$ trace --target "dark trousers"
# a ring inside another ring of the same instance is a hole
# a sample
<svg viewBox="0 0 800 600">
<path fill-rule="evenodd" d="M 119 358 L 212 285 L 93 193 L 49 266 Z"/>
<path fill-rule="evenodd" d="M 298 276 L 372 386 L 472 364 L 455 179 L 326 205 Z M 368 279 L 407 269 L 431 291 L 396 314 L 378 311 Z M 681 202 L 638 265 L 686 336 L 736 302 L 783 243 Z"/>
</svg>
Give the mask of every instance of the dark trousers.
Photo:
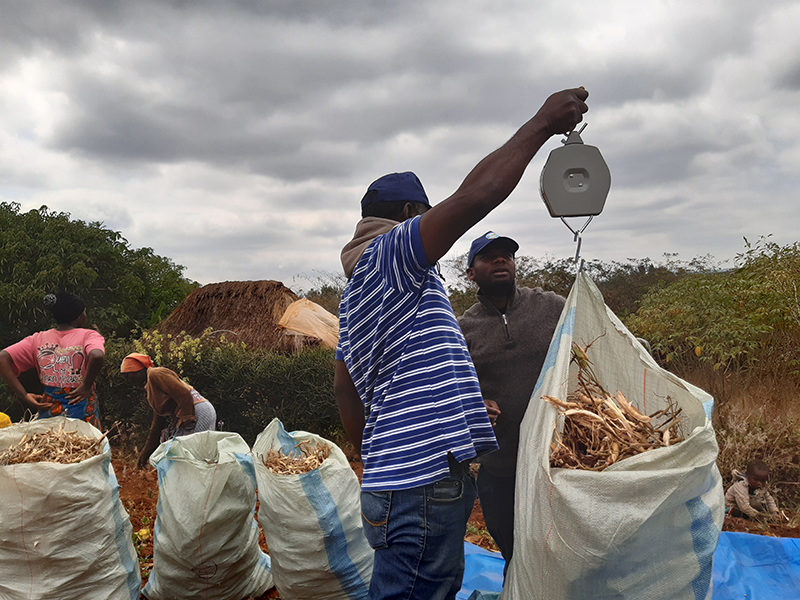
<svg viewBox="0 0 800 600">
<path fill-rule="evenodd" d="M 477 482 L 478 493 L 483 514 L 487 529 L 497 545 L 506 563 L 504 570 L 504 576 L 513 555 L 514 535 L 514 511 L 515 477 L 498 477 L 490 473 L 484 468 L 479 468 Z"/>
</svg>

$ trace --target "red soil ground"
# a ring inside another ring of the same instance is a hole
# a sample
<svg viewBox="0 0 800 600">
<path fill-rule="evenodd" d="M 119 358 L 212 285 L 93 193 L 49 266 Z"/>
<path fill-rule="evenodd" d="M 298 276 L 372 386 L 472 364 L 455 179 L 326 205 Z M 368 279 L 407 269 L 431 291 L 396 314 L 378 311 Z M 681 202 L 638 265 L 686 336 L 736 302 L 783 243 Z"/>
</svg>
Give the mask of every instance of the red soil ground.
<svg viewBox="0 0 800 600">
<path fill-rule="evenodd" d="M 112 461 L 121 488 L 120 497 L 130 516 L 134 532 L 147 528 L 151 533 L 155 522 L 158 494 L 157 472 L 151 466 L 141 470 L 136 468 L 136 460 L 130 457 L 121 457 Z M 736 531 L 778 537 L 800 537 L 800 527 L 792 527 L 788 522 L 760 523 L 737 518 L 726 518 L 723 528 L 726 531 Z M 469 528 L 465 540 L 490 550 L 497 550 L 486 529 L 480 504 L 477 500 L 467 527 Z M 153 554 L 152 537 L 135 542 L 140 558 L 143 586 L 153 566 Z M 263 600 L 280 598 L 274 587 L 265 595 L 252 600 Z M 354 461 L 350 463 L 360 480 L 363 467 L 360 462 Z M 796 521 L 794 513 L 785 512 L 793 525 Z M 263 550 L 268 550 L 262 533 L 260 543 Z"/>
</svg>

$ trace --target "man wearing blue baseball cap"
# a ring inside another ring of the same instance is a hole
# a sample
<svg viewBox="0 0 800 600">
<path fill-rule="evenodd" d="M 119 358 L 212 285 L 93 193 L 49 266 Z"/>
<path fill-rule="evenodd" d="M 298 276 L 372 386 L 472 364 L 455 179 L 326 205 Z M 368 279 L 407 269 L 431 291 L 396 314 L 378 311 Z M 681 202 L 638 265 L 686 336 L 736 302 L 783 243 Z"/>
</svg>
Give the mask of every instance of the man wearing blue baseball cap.
<svg viewBox="0 0 800 600">
<path fill-rule="evenodd" d="M 468 257 L 467 277 L 478 285 L 478 302 L 467 310 L 458 320 L 466 341 L 479 381 L 500 450 L 480 457 L 477 484 L 481 506 L 487 528 L 498 546 L 508 566 L 513 555 L 514 535 L 514 506 L 517 456 L 520 425 L 546 357 L 550 343 L 565 303 L 565 298 L 552 292 L 516 286 L 515 254 L 519 247 L 515 241 L 490 231 L 473 241 Z"/>
<path fill-rule="evenodd" d="M 553 135 L 570 131 L 582 120 L 588 94 L 582 87 L 552 94 L 537 112 L 510 140 L 476 165 L 453 195 L 432 208 L 419 179 L 412 173 L 392 173 L 372 182 L 361 201 L 362 215 L 353 238 L 342 251 L 342 263 L 348 279 L 339 309 L 340 330 L 334 384 L 336 398 L 343 424 L 363 461 L 361 505 L 365 535 L 376 552 L 369 597 L 431 600 L 454 599 L 460 587 L 464 569 L 463 537 L 476 495 L 475 481 L 467 468 L 471 460 L 498 448 L 467 348 L 435 265 L 459 238 L 511 194 L 537 150 Z"/>
</svg>

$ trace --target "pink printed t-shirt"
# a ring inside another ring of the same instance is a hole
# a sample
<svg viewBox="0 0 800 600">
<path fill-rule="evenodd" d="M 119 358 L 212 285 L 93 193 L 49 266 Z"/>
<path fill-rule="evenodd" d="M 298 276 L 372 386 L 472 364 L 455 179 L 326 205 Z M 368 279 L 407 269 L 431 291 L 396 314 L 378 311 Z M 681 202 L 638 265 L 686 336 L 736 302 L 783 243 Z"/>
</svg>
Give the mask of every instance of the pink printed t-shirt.
<svg viewBox="0 0 800 600">
<path fill-rule="evenodd" d="M 14 373 L 16 375 L 35 367 L 42 385 L 60 388 L 74 388 L 82 383 L 86 374 L 89 352 L 94 349 L 104 350 L 104 337 L 97 332 L 89 329 L 77 328 L 64 331 L 53 329 L 36 333 L 6 348 L 14 363 Z"/>
</svg>

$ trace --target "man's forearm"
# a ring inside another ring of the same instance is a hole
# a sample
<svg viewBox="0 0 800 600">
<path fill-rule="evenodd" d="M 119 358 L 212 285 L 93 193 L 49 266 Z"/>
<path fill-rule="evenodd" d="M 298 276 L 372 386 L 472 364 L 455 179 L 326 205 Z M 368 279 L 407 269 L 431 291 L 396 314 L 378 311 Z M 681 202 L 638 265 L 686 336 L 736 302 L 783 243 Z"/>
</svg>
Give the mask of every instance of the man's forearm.
<svg viewBox="0 0 800 600">
<path fill-rule="evenodd" d="M 454 195 L 460 197 L 461 202 L 472 203 L 470 209 L 475 215 L 482 211 L 484 216 L 508 197 L 518 184 L 528 165 L 543 144 L 551 137 L 546 119 L 537 114 L 518 130 L 505 144 L 482 159 L 465 178 Z"/>
<path fill-rule="evenodd" d="M 364 407 L 356 388 L 344 362 L 337 360 L 334 378 L 334 390 L 341 421 L 356 451 L 360 454 L 365 423 Z"/>
<path fill-rule="evenodd" d="M 553 134 L 567 132 L 582 120 L 582 115 L 587 109 L 584 101 L 589 94 L 580 88 L 561 92 L 551 95 L 533 117 L 520 128 L 508 142 L 481 160 L 470 172 L 454 194 L 425 213 L 420 222 L 420 234 L 428 262 L 432 264 L 441 258 L 463 234 L 506 199 L 516 187 L 534 155 Z"/>
</svg>

